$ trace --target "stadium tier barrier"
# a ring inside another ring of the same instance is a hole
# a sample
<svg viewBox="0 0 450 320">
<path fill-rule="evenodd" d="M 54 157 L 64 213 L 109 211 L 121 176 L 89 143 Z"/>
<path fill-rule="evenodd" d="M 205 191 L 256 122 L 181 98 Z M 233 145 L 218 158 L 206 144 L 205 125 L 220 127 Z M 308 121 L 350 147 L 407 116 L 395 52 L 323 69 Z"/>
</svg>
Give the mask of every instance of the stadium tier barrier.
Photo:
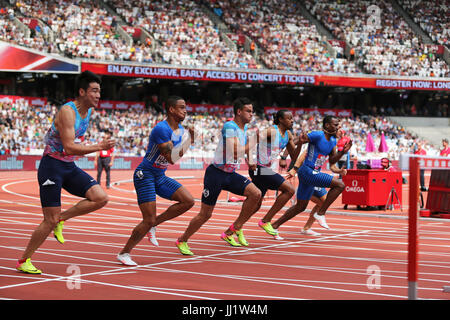
<svg viewBox="0 0 450 320">
<path fill-rule="evenodd" d="M 0 171 L 22 170 L 29 171 L 37 170 L 42 156 L 36 155 L 0 155 Z M 169 165 L 168 170 L 190 170 L 195 169 L 204 170 L 212 162 L 212 158 L 206 158 L 188 157 L 182 159 L 173 165 Z M 114 170 L 133 170 L 142 162 L 142 157 L 132 156 L 124 156 L 116 155 L 114 161 L 112 168 Z M 95 156 L 79 157 L 75 162 L 77 166 L 84 170 L 95 170 Z M 247 164 L 243 163 L 239 166 L 239 170 L 248 170 Z M 322 170 L 329 170 L 329 163 L 327 162 L 323 165 Z M 397 167 L 399 161 L 392 161 L 392 166 Z M 358 166 L 364 166 L 365 161 L 361 162 L 358 162 Z"/>
</svg>

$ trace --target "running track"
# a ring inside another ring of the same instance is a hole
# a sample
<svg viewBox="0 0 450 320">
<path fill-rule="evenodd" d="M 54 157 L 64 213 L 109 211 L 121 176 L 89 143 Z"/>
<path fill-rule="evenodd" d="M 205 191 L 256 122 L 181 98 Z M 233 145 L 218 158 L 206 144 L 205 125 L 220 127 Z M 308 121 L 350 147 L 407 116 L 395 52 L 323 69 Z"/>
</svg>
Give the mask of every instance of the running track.
<svg viewBox="0 0 450 320">
<path fill-rule="evenodd" d="M 322 234 L 318 238 L 298 234 L 308 215 L 303 213 L 281 227 L 280 234 L 286 239 L 282 241 L 272 240 L 257 226 L 257 222 L 270 207 L 273 198 L 264 202 L 262 209 L 251 218 L 244 228 L 250 247 L 232 248 L 219 238 L 220 233 L 226 229 L 238 214 L 241 203 L 227 203 L 224 191 L 211 219 L 190 239 L 189 244 L 196 256 L 190 257 L 181 256 L 174 244 L 175 240 L 185 229 L 190 220 L 199 210 L 203 171 L 168 171 L 169 176 L 195 176 L 179 181 L 191 191 L 196 201 L 195 206 L 187 213 L 158 227 L 157 234 L 160 246 L 155 248 L 145 238 L 132 252 L 133 259 L 139 263 L 139 267 L 127 267 L 120 264 L 115 258 L 141 217 L 131 182 L 126 182 L 133 174 L 129 171 L 114 171 L 112 181 L 124 181 L 108 190 L 111 199 L 108 205 L 97 212 L 69 220 L 65 225 L 64 234 L 66 241 L 62 246 L 51 235 L 33 257 L 33 264 L 43 271 L 43 275 L 27 275 L 16 271 L 15 265 L 36 226 L 41 222 L 42 218 L 35 172 L 0 172 L 0 299 L 18 299 L 69 300 L 87 299 L 206 300 L 215 299 L 238 300 L 300 300 L 305 299 L 324 300 L 337 299 L 354 300 L 407 299 L 407 224 L 406 215 L 407 185 L 403 187 L 403 211 L 369 211 L 343 210 L 340 198 L 329 210 L 327 221 L 332 230 L 325 230 L 316 225 L 314 229 Z M 450 285 L 450 219 L 420 219 L 419 299 L 450 299 L 450 293 L 443 293 L 443 286 Z M 63 192 L 63 210 L 79 199 Z M 158 198 L 158 214 L 170 205 L 169 201 Z"/>
</svg>

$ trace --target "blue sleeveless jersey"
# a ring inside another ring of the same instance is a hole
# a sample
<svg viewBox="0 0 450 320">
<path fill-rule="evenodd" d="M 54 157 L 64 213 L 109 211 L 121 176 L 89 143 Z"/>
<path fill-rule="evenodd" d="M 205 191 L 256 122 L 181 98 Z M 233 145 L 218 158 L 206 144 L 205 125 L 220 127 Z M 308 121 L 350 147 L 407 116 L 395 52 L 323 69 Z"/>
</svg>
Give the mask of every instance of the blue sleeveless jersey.
<svg viewBox="0 0 450 320">
<path fill-rule="evenodd" d="M 215 154 L 214 159 L 212 164 L 216 167 L 226 172 L 234 172 L 238 168 L 240 161 L 244 155 L 239 155 L 242 156 L 235 161 L 232 150 L 227 150 L 226 145 L 226 139 L 228 138 L 237 137 L 241 146 L 245 146 L 247 142 L 247 125 L 245 125 L 244 130 L 241 130 L 237 124 L 233 121 L 229 121 L 224 124 L 222 129 L 221 134 L 217 148 Z"/>
<path fill-rule="evenodd" d="M 258 152 L 257 163 L 258 165 L 270 167 L 273 161 L 277 159 L 280 153 L 287 145 L 289 141 L 289 135 L 287 129 L 283 137 L 280 133 L 277 125 L 273 125 L 276 131 L 276 136 L 270 142 L 266 141 L 260 141 L 257 151 Z"/>
<path fill-rule="evenodd" d="M 75 156 L 71 155 L 67 155 L 64 150 L 60 135 L 53 122 L 50 128 L 47 132 L 44 138 L 45 144 L 44 152 L 43 156 L 48 155 L 59 160 L 67 162 L 74 162 Z M 89 119 L 91 115 L 92 108 L 89 109 L 86 117 L 82 119 L 73 101 L 71 101 L 62 106 L 68 105 L 75 111 L 76 117 L 74 126 L 75 134 L 75 138 L 81 138 L 85 133 L 89 125 Z"/>
</svg>

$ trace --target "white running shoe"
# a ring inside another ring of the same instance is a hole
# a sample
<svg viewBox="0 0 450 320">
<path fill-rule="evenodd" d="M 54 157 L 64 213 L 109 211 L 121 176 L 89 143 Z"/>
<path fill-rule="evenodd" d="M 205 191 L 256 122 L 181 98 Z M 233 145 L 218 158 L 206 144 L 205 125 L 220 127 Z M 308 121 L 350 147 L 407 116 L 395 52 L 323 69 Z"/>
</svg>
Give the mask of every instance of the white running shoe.
<svg viewBox="0 0 450 320">
<path fill-rule="evenodd" d="M 276 230 L 276 234 L 274 235 L 273 236 L 275 240 L 284 240 L 284 238 L 280 236 L 277 229 L 274 229 L 275 232 Z"/>
<path fill-rule="evenodd" d="M 302 229 L 300 233 L 306 235 L 316 236 L 320 236 L 321 234 L 312 230 L 313 229 L 306 229 L 308 230 Z"/>
<path fill-rule="evenodd" d="M 159 246 L 159 244 L 156 237 L 156 227 L 152 227 L 147 234 L 148 238 L 148 239 L 153 245 L 158 246 Z"/>
<path fill-rule="evenodd" d="M 321 226 L 326 229 L 330 229 L 330 228 L 327 224 L 325 218 L 325 216 L 323 215 L 318 215 L 317 213 L 313 213 L 315 214 L 313 215 L 315 219 L 316 219 L 320 226 Z"/>
<path fill-rule="evenodd" d="M 133 261 L 128 253 L 123 253 L 125 254 L 119 254 L 117 255 L 117 259 L 123 264 L 129 266 L 138 266 L 136 265 L 138 264 Z"/>
</svg>

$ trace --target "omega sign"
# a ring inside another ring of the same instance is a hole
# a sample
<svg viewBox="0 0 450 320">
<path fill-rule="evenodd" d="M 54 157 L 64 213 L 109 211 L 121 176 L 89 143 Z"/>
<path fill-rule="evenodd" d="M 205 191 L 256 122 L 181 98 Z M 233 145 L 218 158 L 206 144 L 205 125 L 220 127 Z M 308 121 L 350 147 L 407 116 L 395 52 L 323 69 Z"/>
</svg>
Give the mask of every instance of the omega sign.
<svg viewBox="0 0 450 320">
<path fill-rule="evenodd" d="M 356 193 L 365 192 L 364 187 L 362 187 L 358 186 L 358 180 L 352 180 L 351 186 L 346 186 L 345 191 L 348 192 L 358 192 Z"/>
</svg>

